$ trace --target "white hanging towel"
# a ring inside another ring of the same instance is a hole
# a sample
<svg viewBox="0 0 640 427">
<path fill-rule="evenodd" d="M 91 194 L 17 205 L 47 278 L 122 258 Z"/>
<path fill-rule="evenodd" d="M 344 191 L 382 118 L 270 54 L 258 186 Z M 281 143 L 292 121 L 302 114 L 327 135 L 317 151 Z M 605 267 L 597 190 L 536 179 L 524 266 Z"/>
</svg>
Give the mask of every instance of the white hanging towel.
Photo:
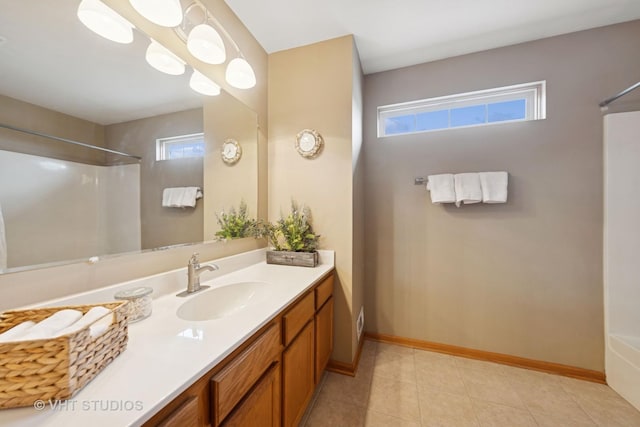
<svg viewBox="0 0 640 427">
<path fill-rule="evenodd" d="M 503 171 L 497 172 L 483 172 L 479 173 L 482 192 L 482 199 L 484 203 L 506 203 L 508 195 L 508 173 Z"/>
<path fill-rule="evenodd" d="M 162 207 L 177 207 L 181 208 L 188 207 L 195 207 L 198 199 L 202 198 L 202 190 L 198 187 L 176 187 L 172 188 L 164 188 L 163 194 Z"/>
<path fill-rule="evenodd" d="M 6 233 L 1 205 L 0 207 L 0 272 L 6 271 L 7 267 L 7 260 L 8 256 L 6 238 L 5 232 Z"/>
<path fill-rule="evenodd" d="M 431 200 L 433 204 L 448 203 L 454 203 L 456 200 L 454 185 L 454 178 L 453 174 L 440 174 L 436 175 L 432 175 L 428 176 L 428 180 L 426 188 L 430 191 Z"/>
<path fill-rule="evenodd" d="M 459 207 L 461 203 L 468 204 L 478 203 L 482 201 L 482 192 L 478 173 L 462 173 L 454 175 L 454 180 L 456 200 L 456 206 Z"/>
</svg>

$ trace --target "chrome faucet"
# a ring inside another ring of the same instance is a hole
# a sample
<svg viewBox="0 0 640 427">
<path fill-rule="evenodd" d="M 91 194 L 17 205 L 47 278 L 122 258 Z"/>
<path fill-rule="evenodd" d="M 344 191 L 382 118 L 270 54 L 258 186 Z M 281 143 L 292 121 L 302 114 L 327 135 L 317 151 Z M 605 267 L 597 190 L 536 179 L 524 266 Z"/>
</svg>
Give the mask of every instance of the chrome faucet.
<svg viewBox="0 0 640 427">
<path fill-rule="evenodd" d="M 219 269 L 218 265 L 214 264 L 200 265 L 198 258 L 199 253 L 194 253 L 190 258 L 188 264 L 188 268 L 187 275 L 188 277 L 187 290 L 176 295 L 179 296 L 186 296 L 205 289 L 209 288 L 209 286 L 200 286 L 200 274 L 205 271 L 215 271 Z"/>
</svg>

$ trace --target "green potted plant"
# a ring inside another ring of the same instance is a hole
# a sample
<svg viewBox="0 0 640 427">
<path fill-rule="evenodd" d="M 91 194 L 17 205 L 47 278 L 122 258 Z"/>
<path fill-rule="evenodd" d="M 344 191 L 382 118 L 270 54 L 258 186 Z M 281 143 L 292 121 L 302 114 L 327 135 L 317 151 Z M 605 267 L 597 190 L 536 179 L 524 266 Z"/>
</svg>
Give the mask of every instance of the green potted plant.
<svg viewBox="0 0 640 427">
<path fill-rule="evenodd" d="M 224 240 L 237 238 L 250 237 L 255 234 L 254 230 L 257 224 L 256 220 L 248 217 L 247 208 L 247 203 L 242 199 L 238 210 L 233 207 L 226 214 L 223 210 L 220 214 L 216 214 L 217 221 L 221 228 L 220 230 L 215 233 L 215 237 L 220 240 Z"/>
<path fill-rule="evenodd" d="M 291 211 L 287 216 L 283 216 L 274 224 L 267 222 L 260 222 L 256 228 L 256 237 L 266 237 L 272 249 L 267 251 L 267 263 L 313 267 L 318 264 L 318 248 L 320 236 L 314 232 L 312 227 L 311 210 L 305 205 L 300 206 L 293 200 L 291 206 Z"/>
</svg>

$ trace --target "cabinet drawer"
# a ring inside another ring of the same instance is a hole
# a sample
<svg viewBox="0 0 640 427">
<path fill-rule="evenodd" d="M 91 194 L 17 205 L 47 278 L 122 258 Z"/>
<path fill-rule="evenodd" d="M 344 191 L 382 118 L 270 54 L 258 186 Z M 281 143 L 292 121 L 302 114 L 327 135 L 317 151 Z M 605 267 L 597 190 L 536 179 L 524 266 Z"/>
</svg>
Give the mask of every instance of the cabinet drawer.
<svg viewBox="0 0 640 427">
<path fill-rule="evenodd" d="M 314 306 L 314 292 L 309 292 L 308 294 L 286 313 L 283 317 L 284 345 L 288 345 L 291 341 L 313 316 L 315 311 Z"/>
<path fill-rule="evenodd" d="M 323 280 L 324 281 L 315 288 L 315 309 L 318 310 L 328 299 L 332 295 L 333 289 L 334 276 L 332 273 L 330 276 Z"/>
<path fill-rule="evenodd" d="M 211 379 L 212 389 L 211 404 L 213 425 L 218 426 L 257 381 L 278 358 L 281 350 L 281 339 L 279 325 L 276 322 L 239 355 Z"/>
</svg>

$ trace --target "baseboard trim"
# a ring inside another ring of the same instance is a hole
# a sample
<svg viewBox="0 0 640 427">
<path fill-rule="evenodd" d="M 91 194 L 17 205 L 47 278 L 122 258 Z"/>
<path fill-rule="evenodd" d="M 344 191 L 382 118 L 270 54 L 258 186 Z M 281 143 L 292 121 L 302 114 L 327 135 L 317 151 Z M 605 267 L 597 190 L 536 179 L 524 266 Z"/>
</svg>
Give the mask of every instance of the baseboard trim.
<svg viewBox="0 0 640 427">
<path fill-rule="evenodd" d="M 358 343 L 358 347 L 354 361 L 351 363 L 346 363 L 338 361 L 331 359 L 328 363 L 326 370 L 332 372 L 350 376 L 355 377 L 357 370 L 363 346 L 365 340 L 365 336 L 363 335 Z"/>
<path fill-rule="evenodd" d="M 374 341 L 389 343 L 437 352 L 474 359 L 489 361 L 506 365 L 530 369 L 584 380 L 599 383 L 606 384 L 606 377 L 604 373 L 597 371 L 550 362 L 541 361 L 503 354 L 432 342 L 383 334 L 365 332 L 365 337 Z"/>
</svg>

